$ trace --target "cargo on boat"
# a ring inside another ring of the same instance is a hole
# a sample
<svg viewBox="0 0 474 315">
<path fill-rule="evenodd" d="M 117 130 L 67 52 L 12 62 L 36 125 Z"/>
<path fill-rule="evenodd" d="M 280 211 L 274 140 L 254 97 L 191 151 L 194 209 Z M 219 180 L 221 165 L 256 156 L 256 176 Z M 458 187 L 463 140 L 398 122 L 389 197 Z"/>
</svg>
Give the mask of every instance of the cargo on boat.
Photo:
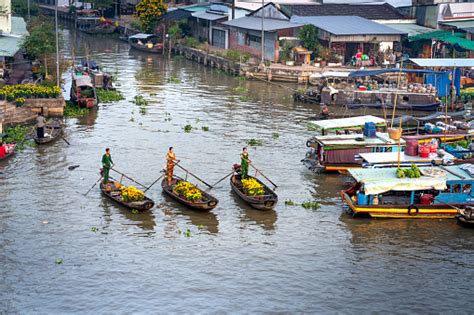
<svg viewBox="0 0 474 315">
<path fill-rule="evenodd" d="M 349 172 L 355 181 L 349 188 L 340 192 L 343 203 L 347 206 L 349 213 L 355 216 L 378 218 L 400 218 L 404 219 L 413 218 L 439 219 L 446 218 L 455 218 L 459 208 L 464 208 L 473 204 L 474 200 L 472 189 L 474 182 L 474 169 L 470 163 L 457 166 L 447 166 L 423 167 L 419 169 L 420 173 L 418 178 L 397 177 L 397 168 L 367 169 L 350 169 Z"/>
</svg>

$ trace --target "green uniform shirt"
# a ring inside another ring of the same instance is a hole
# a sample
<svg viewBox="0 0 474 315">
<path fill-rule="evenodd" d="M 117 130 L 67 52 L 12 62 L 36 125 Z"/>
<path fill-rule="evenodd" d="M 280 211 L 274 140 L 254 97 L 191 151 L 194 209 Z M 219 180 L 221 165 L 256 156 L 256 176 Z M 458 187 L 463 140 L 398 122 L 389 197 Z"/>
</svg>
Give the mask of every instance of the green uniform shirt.
<svg viewBox="0 0 474 315">
<path fill-rule="evenodd" d="M 102 158 L 102 161 L 103 167 L 110 168 L 111 168 L 111 167 L 113 163 L 111 156 L 111 155 L 104 154 Z"/>
</svg>

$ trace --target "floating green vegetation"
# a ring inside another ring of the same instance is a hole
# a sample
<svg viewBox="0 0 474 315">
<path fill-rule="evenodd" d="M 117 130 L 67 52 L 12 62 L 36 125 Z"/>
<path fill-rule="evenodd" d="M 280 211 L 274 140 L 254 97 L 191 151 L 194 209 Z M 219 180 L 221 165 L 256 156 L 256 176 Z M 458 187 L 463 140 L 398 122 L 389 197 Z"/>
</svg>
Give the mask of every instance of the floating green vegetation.
<svg viewBox="0 0 474 315">
<path fill-rule="evenodd" d="M 177 78 L 177 77 L 173 75 L 167 78 L 167 82 L 170 83 L 177 84 L 182 83 L 181 79 Z"/>
<path fill-rule="evenodd" d="M 86 108 L 81 108 L 78 106 L 68 101 L 65 106 L 63 115 L 66 117 L 71 118 L 75 118 L 84 116 L 90 112 L 90 109 Z"/>
<path fill-rule="evenodd" d="M 241 95 L 239 98 L 240 101 L 245 102 L 250 101 L 251 99 L 250 97 L 245 95 Z"/>
<path fill-rule="evenodd" d="M 296 204 L 295 202 L 290 199 L 285 201 L 285 205 L 290 206 L 295 206 Z"/>
<path fill-rule="evenodd" d="M 139 106 L 146 106 L 148 105 L 148 101 L 141 95 L 137 95 L 133 98 L 132 103 L 133 103 Z"/>
<path fill-rule="evenodd" d="M 99 103 L 110 103 L 119 101 L 125 99 L 121 92 L 117 90 L 108 90 L 100 88 L 96 90 L 98 98 Z"/>
<path fill-rule="evenodd" d="M 55 261 L 56 264 L 62 264 L 63 263 L 63 259 L 59 258 L 58 257 Z"/>
<path fill-rule="evenodd" d="M 6 136 L 2 139 L 6 143 L 16 143 L 16 151 L 20 151 L 27 147 L 34 145 L 34 142 L 28 138 L 32 131 L 32 127 L 21 125 L 16 126 L 7 128 L 4 131 Z"/>
<path fill-rule="evenodd" d="M 235 87 L 234 90 L 233 88 L 234 92 L 239 93 L 243 93 L 248 91 L 248 89 L 244 87 L 240 86 L 237 86 L 239 87 Z"/>
<path fill-rule="evenodd" d="M 263 144 L 263 142 L 261 140 L 252 138 L 250 139 L 249 139 L 245 141 L 247 145 L 255 147 L 255 146 L 259 146 Z"/>
<path fill-rule="evenodd" d="M 301 205 L 303 208 L 308 209 L 316 210 L 320 208 L 321 206 L 318 202 L 312 201 L 306 201 L 301 204 Z"/>
<path fill-rule="evenodd" d="M 193 128 L 192 125 L 188 124 L 183 127 L 185 128 L 183 128 L 185 133 L 189 133 L 191 132 Z"/>
<path fill-rule="evenodd" d="M 202 128 L 201 129 L 206 132 L 210 131 L 209 130 L 209 127 L 207 126 L 202 126 Z"/>
<path fill-rule="evenodd" d="M 278 139 L 280 136 L 280 134 L 276 132 L 275 131 L 272 135 L 273 140 L 274 139 Z"/>
</svg>

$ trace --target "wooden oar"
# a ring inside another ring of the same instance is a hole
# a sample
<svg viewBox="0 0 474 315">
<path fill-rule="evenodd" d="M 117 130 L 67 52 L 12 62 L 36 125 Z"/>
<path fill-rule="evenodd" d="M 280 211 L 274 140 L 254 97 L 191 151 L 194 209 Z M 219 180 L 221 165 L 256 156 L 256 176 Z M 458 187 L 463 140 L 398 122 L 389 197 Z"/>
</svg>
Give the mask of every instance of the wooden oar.
<svg viewBox="0 0 474 315">
<path fill-rule="evenodd" d="M 214 187 L 225 179 L 232 175 L 234 172 L 233 170 L 232 172 L 228 174 L 213 185 L 213 187 Z"/>
<path fill-rule="evenodd" d="M 210 188 L 213 188 L 213 186 L 212 186 L 192 173 L 183 167 L 181 166 L 177 163 L 175 163 L 175 165 L 188 173 L 192 176 L 194 177 L 206 185 Z"/>
<path fill-rule="evenodd" d="M 278 186 L 266 176 L 252 164 L 249 165 L 252 167 L 266 179 L 273 185 L 274 185 L 275 188 L 279 187 Z"/>
<path fill-rule="evenodd" d="M 102 175 L 94 184 L 84 195 L 85 196 L 93 189 L 100 180 L 102 180 Z"/>
<path fill-rule="evenodd" d="M 152 186 L 162 178 L 165 174 L 165 173 L 163 174 L 159 177 L 148 187 L 144 190 L 144 192 L 148 191 Z"/>
<path fill-rule="evenodd" d="M 126 178 L 139 185 L 145 188 L 146 188 L 148 187 L 138 182 L 132 178 L 119 171 L 118 171 L 115 169 L 111 168 L 110 170 L 112 170 Z"/>
</svg>

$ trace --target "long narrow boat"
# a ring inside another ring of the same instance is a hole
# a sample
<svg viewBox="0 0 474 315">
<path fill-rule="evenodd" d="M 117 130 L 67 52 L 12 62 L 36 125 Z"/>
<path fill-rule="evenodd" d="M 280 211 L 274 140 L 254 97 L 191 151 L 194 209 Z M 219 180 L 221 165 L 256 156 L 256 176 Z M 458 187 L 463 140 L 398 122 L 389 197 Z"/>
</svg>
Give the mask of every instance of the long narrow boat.
<svg viewBox="0 0 474 315">
<path fill-rule="evenodd" d="M 468 207 L 465 209 L 459 209 L 457 216 L 456 216 L 458 224 L 459 224 L 466 227 L 473 228 L 474 228 L 474 208 L 472 207 Z"/>
<path fill-rule="evenodd" d="M 111 181 L 105 186 L 101 180 L 100 187 L 103 194 L 117 203 L 127 208 L 134 210 L 142 211 L 146 211 L 150 209 L 154 206 L 154 201 L 144 195 L 144 199 L 140 201 L 130 202 L 124 201 L 122 197 L 120 191 L 118 186 L 117 188 L 116 182 Z"/>
<path fill-rule="evenodd" d="M 62 135 L 63 129 L 61 125 L 59 124 L 55 124 L 57 125 L 46 125 L 44 129 L 45 129 L 44 137 L 42 138 L 38 138 L 36 132 L 33 136 L 35 142 L 39 145 L 49 143 L 57 139 Z"/>
<path fill-rule="evenodd" d="M 420 167 L 421 176 L 417 178 L 397 178 L 397 168 L 359 169 L 352 169 L 348 171 L 355 180 L 354 184 L 340 193 L 343 202 L 348 208 L 348 212 L 355 216 L 369 217 L 373 218 L 432 219 L 455 218 L 458 208 L 464 208 L 474 203 L 474 194 L 472 190 L 474 183 L 474 172 L 471 165 L 462 166 L 434 167 Z"/>
<path fill-rule="evenodd" d="M 4 144 L 6 153 L 3 157 L 0 157 L 0 161 L 5 160 L 12 156 L 15 152 L 15 150 L 16 144 L 12 143 L 14 144 Z"/>
<path fill-rule="evenodd" d="M 218 203 L 218 199 L 196 187 L 200 191 L 202 195 L 202 199 L 196 201 L 192 201 L 187 199 L 176 192 L 173 188 L 180 182 L 185 180 L 176 176 L 174 175 L 170 186 L 166 178 L 162 179 L 161 185 L 164 193 L 174 199 L 180 203 L 189 207 L 190 208 L 201 211 L 208 211 L 214 209 Z"/>
<path fill-rule="evenodd" d="M 255 179 L 258 183 L 262 185 L 265 191 L 263 196 L 250 196 L 245 193 L 241 180 L 241 176 L 238 171 L 231 176 L 230 180 L 230 184 L 233 191 L 244 201 L 250 205 L 254 208 L 260 210 L 272 210 L 276 205 L 278 201 L 278 197 L 277 194 L 257 178 L 250 176 L 247 178 Z"/>
</svg>

